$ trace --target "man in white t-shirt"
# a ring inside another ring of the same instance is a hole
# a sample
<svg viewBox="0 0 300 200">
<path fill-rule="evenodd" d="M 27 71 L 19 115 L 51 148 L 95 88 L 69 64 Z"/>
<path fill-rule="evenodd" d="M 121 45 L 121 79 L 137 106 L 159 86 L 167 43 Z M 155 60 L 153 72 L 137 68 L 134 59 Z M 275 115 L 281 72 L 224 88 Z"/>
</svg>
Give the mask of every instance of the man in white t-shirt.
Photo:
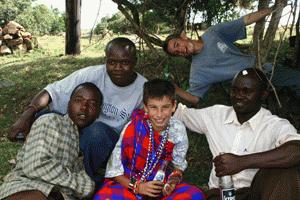
<svg viewBox="0 0 300 200">
<path fill-rule="evenodd" d="M 33 121 L 37 113 L 49 105 L 52 111 L 58 112 L 64 114 L 66 113 L 68 100 L 73 89 L 78 85 L 84 82 L 92 82 L 100 89 L 103 94 L 103 103 L 100 115 L 96 122 L 82 130 L 80 140 L 80 148 L 84 156 L 84 162 L 85 168 L 90 177 L 97 182 L 102 178 L 97 172 L 100 167 L 105 167 L 107 160 L 117 141 L 121 130 L 125 124 L 129 121 L 129 117 L 133 110 L 142 106 L 143 83 L 147 81 L 143 76 L 134 71 L 137 61 L 135 44 L 130 39 L 118 37 L 108 43 L 105 50 L 106 56 L 106 64 L 104 65 L 87 67 L 74 72 L 65 78 L 48 85 L 39 93 L 33 98 L 30 104 L 13 126 L 12 132 L 8 137 L 13 141 L 16 137 L 17 133 L 21 132 L 27 134 Z"/>
<path fill-rule="evenodd" d="M 190 109 L 180 104 L 177 109 L 175 115 L 178 119 L 182 120 L 187 127 L 195 132 L 205 134 L 213 157 L 213 168 L 210 175 L 209 182 L 209 186 L 210 190 L 207 194 L 208 200 L 219 199 L 219 189 L 218 177 L 226 175 L 232 175 L 234 186 L 237 190 L 236 193 L 237 199 L 269 199 L 285 199 L 294 200 L 299 199 L 300 195 L 300 136 L 295 128 L 286 120 L 272 114 L 266 109 L 261 107 L 263 100 L 268 96 L 267 87 L 268 82 L 262 71 L 254 68 L 248 68 L 238 73 L 233 80 L 230 95 L 232 106 L 217 105 L 201 109 Z"/>
</svg>

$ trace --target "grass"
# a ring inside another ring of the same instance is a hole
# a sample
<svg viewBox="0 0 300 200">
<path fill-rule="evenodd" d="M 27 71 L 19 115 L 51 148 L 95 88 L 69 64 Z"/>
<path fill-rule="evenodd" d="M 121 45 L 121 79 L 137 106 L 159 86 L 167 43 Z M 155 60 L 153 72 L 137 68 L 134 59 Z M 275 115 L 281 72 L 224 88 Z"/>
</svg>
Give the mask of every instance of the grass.
<svg viewBox="0 0 300 200">
<path fill-rule="evenodd" d="M 17 151 L 21 146 L 21 144 L 17 143 L 12 143 L 5 141 L 1 141 L 0 144 L 0 155 L 1 153 L 0 160 L 1 165 L 0 170 L 0 177 L 1 181 L 3 177 L 11 168 L 12 170 L 13 164 L 10 164 L 9 160 L 13 159 L 15 156 L 17 152 Z"/>
</svg>

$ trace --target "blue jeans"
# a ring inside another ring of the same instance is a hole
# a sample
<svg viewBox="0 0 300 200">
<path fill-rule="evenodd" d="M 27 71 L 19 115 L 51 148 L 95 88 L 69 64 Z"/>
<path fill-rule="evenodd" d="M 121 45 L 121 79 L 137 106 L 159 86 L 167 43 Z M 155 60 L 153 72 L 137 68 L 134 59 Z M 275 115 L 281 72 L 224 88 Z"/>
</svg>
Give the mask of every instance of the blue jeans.
<svg viewBox="0 0 300 200">
<path fill-rule="evenodd" d="M 116 132 L 110 127 L 102 122 L 95 122 L 87 127 L 86 127 L 80 131 L 80 141 L 79 145 L 84 157 L 83 161 L 85 169 L 87 173 L 96 183 L 102 180 L 102 178 L 98 172 L 99 168 L 105 168 L 109 157 L 115 146 L 118 140 L 119 136 L 117 132 Z"/>
<path fill-rule="evenodd" d="M 115 131 L 109 126 L 103 123 L 98 121 L 80 130 L 80 140 L 79 142 L 80 150 L 83 154 L 84 157 L 83 162 L 85 169 L 87 173 L 96 183 L 101 181 L 103 178 L 98 172 L 100 168 L 105 168 L 109 157 L 114 148 L 114 147 L 118 140 L 119 134 Z M 40 116 L 45 114 L 50 113 L 62 114 L 56 111 L 50 111 L 47 109 L 45 109 L 40 111 L 40 112 L 36 114 L 36 119 Z"/>
</svg>

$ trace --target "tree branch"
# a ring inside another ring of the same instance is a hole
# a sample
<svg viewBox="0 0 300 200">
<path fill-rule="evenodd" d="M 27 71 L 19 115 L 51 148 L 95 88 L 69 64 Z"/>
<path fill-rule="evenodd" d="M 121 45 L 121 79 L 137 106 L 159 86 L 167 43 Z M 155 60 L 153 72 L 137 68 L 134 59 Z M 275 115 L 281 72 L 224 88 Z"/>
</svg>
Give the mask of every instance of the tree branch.
<svg viewBox="0 0 300 200">
<path fill-rule="evenodd" d="M 177 23 L 176 22 L 175 29 L 176 33 L 180 33 L 184 30 L 185 30 L 186 14 L 188 6 L 192 1 L 193 0 L 184 0 L 180 7 L 179 7 L 177 12 L 175 16 Z"/>
<path fill-rule="evenodd" d="M 158 56 L 157 50 L 154 48 L 150 40 L 149 41 L 149 36 L 147 36 L 147 35 L 133 19 L 124 7 L 121 4 L 120 5 L 118 0 L 112 0 L 118 4 L 118 8 L 126 18 L 131 24 L 136 31 L 136 34 L 143 39 L 152 52 L 156 54 Z"/>
<path fill-rule="evenodd" d="M 263 41 L 262 46 L 262 52 L 261 57 L 262 63 L 265 63 L 266 60 L 269 52 L 272 46 L 279 23 L 279 21 L 280 21 L 283 9 L 283 7 L 279 7 L 272 13 L 271 20 Z M 279 1 L 280 0 L 277 0 L 275 3 Z M 277 5 L 279 4 L 278 2 Z"/>
</svg>

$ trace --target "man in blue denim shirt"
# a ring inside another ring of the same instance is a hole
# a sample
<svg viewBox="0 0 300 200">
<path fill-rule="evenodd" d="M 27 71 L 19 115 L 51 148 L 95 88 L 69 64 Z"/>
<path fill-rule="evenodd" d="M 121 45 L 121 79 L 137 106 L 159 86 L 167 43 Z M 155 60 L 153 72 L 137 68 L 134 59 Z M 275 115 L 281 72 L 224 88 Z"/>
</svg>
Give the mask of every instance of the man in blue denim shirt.
<svg viewBox="0 0 300 200">
<path fill-rule="evenodd" d="M 258 21 L 272 13 L 273 8 L 266 8 L 253 13 L 251 13 L 231 22 L 221 23 L 211 27 L 197 40 L 190 39 L 183 33 L 179 35 L 172 35 L 168 36 L 163 47 L 166 52 L 172 55 L 181 56 L 192 56 L 192 62 L 190 72 L 190 79 L 189 81 L 190 87 L 187 92 L 177 87 L 176 90 L 177 95 L 188 102 L 196 105 L 201 97 L 202 98 L 212 84 L 214 83 L 232 79 L 236 73 L 243 69 L 254 66 L 255 60 L 255 56 L 242 53 L 233 43 L 238 40 L 246 38 L 246 26 Z"/>
</svg>

